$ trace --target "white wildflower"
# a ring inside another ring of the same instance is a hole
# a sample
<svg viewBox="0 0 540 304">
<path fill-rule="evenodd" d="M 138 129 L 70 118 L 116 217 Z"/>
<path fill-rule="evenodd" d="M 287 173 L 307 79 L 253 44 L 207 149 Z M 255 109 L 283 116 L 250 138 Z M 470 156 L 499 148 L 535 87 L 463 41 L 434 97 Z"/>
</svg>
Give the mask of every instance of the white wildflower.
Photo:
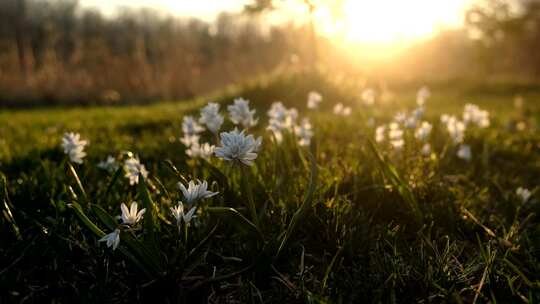
<svg viewBox="0 0 540 304">
<path fill-rule="evenodd" d="M 182 124 L 182 131 L 185 137 L 186 136 L 195 136 L 205 130 L 204 127 L 199 124 L 192 116 L 184 116 Z"/>
<path fill-rule="evenodd" d="M 431 153 L 431 145 L 429 143 L 425 143 L 422 148 L 421 151 L 422 155 L 427 156 L 429 156 Z"/>
<path fill-rule="evenodd" d="M 62 142 L 62 146 L 65 154 L 69 156 L 71 162 L 79 164 L 83 164 L 83 158 L 87 155 L 84 151 L 85 146 L 88 145 L 88 141 L 84 140 L 81 140 L 80 135 L 81 134 L 70 132 L 63 134 Z"/>
<path fill-rule="evenodd" d="M 215 103 L 210 103 L 201 109 L 201 115 L 199 121 L 199 123 L 203 124 L 212 132 L 216 134 L 219 130 L 224 121 L 223 116 L 219 114 L 219 104 Z"/>
<path fill-rule="evenodd" d="M 420 106 L 424 105 L 426 101 L 430 96 L 431 98 L 431 93 L 428 87 L 427 86 L 423 86 L 418 90 L 417 94 L 416 99 L 417 104 Z"/>
<path fill-rule="evenodd" d="M 458 120 L 455 116 L 449 116 L 445 118 L 447 130 L 451 138 L 455 144 L 457 144 L 463 142 L 465 134 L 466 126 L 464 122 Z"/>
<path fill-rule="evenodd" d="M 432 130 L 432 125 L 428 122 L 425 121 L 421 123 L 421 125 L 416 129 L 415 136 L 416 138 L 422 141 L 425 141 L 429 136 Z"/>
<path fill-rule="evenodd" d="M 97 165 L 98 168 L 109 172 L 115 172 L 119 167 L 119 165 L 115 157 L 109 155 L 106 160 L 99 162 Z"/>
<path fill-rule="evenodd" d="M 138 184 L 139 180 L 139 175 L 141 175 L 146 179 L 148 175 L 148 172 L 143 164 L 141 164 L 138 158 L 134 157 L 130 157 L 124 162 L 125 177 L 129 179 L 130 186 L 131 185 L 133 185 Z"/>
<path fill-rule="evenodd" d="M 194 158 L 195 158 L 199 157 L 204 159 L 208 159 L 214 154 L 215 146 L 208 143 L 198 144 L 200 143 L 196 142 L 191 145 L 186 151 L 186 153 L 189 157 Z"/>
<path fill-rule="evenodd" d="M 478 127 L 483 128 L 489 127 L 490 123 L 489 112 L 485 110 L 480 109 L 477 105 L 473 104 L 466 104 L 464 108 L 463 115 L 463 121 L 467 124 L 476 124 Z"/>
<path fill-rule="evenodd" d="M 184 134 L 184 135 L 181 139 L 180 137 L 180 142 L 184 144 L 186 147 L 190 147 L 193 145 L 197 145 L 199 144 L 200 136 L 198 135 L 192 135 Z"/>
<path fill-rule="evenodd" d="M 123 224 L 132 225 L 134 225 L 139 222 L 142 218 L 146 210 L 145 208 L 144 208 L 139 211 L 138 210 L 138 206 L 137 202 L 132 202 L 129 210 L 125 203 L 121 203 L 121 213 L 122 211 L 121 217 Z"/>
<path fill-rule="evenodd" d="M 245 128 L 253 127 L 257 124 L 258 120 L 254 118 L 256 110 L 250 110 L 249 105 L 249 100 L 247 100 L 242 98 L 238 98 L 234 100 L 234 104 L 228 106 L 228 110 L 230 119 L 235 125 L 241 124 Z"/>
<path fill-rule="evenodd" d="M 120 231 L 119 229 L 115 229 L 114 231 L 104 236 L 100 239 L 99 238 L 99 242 L 106 242 L 107 247 L 112 247 L 114 251 L 118 246 L 120 242 Z"/>
<path fill-rule="evenodd" d="M 375 141 L 379 143 L 384 141 L 385 139 L 386 126 L 382 125 L 382 126 L 377 127 L 375 131 Z"/>
<path fill-rule="evenodd" d="M 342 104 L 343 103 L 338 103 L 334 106 L 333 110 L 334 114 L 344 116 L 349 116 L 351 113 L 351 108 L 347 106 L 347 107 Z"/>
<path fill-rule="evenodd" d="M 368 106 L 370 106 L 374 104 L 375 102 L 375 92 L 374 90 L 370 88 L 367 88 L 363 90 L 361 94 L 361 98 L 364 104 Z"/>
<path fill-rule="evenodd" d="M 253 161 L 257 158 L 257 152 L 262 142 L 261 136 L 256 139 L 251 135 L 245 136 L 244 131 L 240 132 L 236 129 L 229 132 L 223 132 L 220 134 L 221 140 L 221 146 L 215 149 L 215 155 L 218 157 L 228 161 L 238 161 L 246 165 L 252 165 Z"/>
<path fill-rule="evenodd" d="M 308 109 L 317 109 L 320 103 L 322 102 L 323 98 L 321 94 L 315 91 L 311 91 L 310 93 L 309 91 L 307 105 Z"/>
<path fill-rule="evenodd" d="M 218 192 L 212 192 L 207 190 L 209 184 L 205 181 L 201 182 L 202 181 L 193 182 L 195 181 L 190 181 L 187 188 L 183 184 L 179 182 L 178 185 L 183 194 L 186 202 L 190 205 L 200 200 L 212 197 L 218 194 Z"/>
<path fill-rule="evenodd" d="M 177 206 L 175 207 L 171 207 L 170 209 L 172 214 L 175 219 L 178 226 L 180 226 L 182 221 L 187 225 L 189 225 L 191 221 L 195 216 L 195 213 L 197 208 L 198 207 L 194 206 L 186 213 L 184 211 L 184 207 L 183 202 L 179 201 Z"/>
<path fill-rule="evenodd" d="M 403 133 L 405 133 L 400 129 L 398 124 L 396 123 L 391 123 L 388 135 L 390 144 L 396 149 L 401 149 L 404 145 Z"/>
<path fill-rule="evenodd" d="M 469 145 L 461 144 L 463 145 L 460 145 L 457 152 L 457 156 L 461 159 L 468 161 L 470 161 L 472 158 L 472 154 L 471 149 Z"/>
<path fill-rule="evenodd" d="M 311 123 L 310 123 L 308 118 L 304 118 L 301 123 L 300 125 L 295 127 L 295 134 L 297 135 L 298 139 L 298 144 L 301 146 L 309 146 L 311 142 L 311 138 L 312 138 L 314 134 Z"/>
<path fill-rule="evenodd" d="M 520 199 L 521 197 L 522 202 L 525 203 L 529 200 L 532 195 L 531 191 L 525 188 L 519 187 L 520 188 L 516 189 L 516 194 Z"/>
</svg>

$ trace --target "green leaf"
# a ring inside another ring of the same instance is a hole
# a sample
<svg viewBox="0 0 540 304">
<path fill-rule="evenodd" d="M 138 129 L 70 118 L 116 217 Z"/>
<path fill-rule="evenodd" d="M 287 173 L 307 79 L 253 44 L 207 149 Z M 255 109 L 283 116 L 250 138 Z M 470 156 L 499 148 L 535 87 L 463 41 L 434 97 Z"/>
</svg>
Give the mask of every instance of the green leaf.
<svg viewBox="0 0 540 304">
<path fill-rule="evenodd" d="M 148 250 L 153 260 L 159 264 L 159 252 L 160 252 L 156 238 L 156 227 L 157 208 L 150 195 L 146 182 L 145 178 L 141 175 L 139 175 L 139 193 L 141 196 L 143 206 L 146 208 L 146 213 L 143 219 L 144 234 L 143 239 L 143 243 Z"/>
<path fill-rule="evenodd" d="M 390 162 L 389 160 L 383 158 L 372 141 L 368 139 L 369 146 L 375 155 L 380 169 L 382 173 L 391 183 L 393 187 L 397 190 L 401 197 L 408 206 L 416 221 L 420 224 L 423 222 L 423 215 L 419 207 L 419 205 L 413 193 L 408 184 L 402 179 L 397 170 Z"/>
<path fill-rule="evenodd" d="M 85 202 L 88 202 L 88 198 L 80 179 L 79 180 L 78 174 L 77 174 L 75 169 L 70 162 L 67 163 L 70 174 L 72 175 L 76 182 L 79 192 L 83 195 Z"/>
<path fill-rule="evenodd" d="M 256 225 L 250 221 L 234 208 L 224 207 L 211 207 L 207 208 L 208 213 L 213 213 L 223 217 L 228 218 L 226 217 L 233 219 L 235 224 L 237 224 L 246 231 L 254 235 L 264 244 L 264 237 L 262 233 Z"/>
<path fill-rule="evenodd" d="M 0 173 L 0 208 L 3 208 L 2 213 L 7 222 L 8 222 L 13 230 L 15 235 L 18 240 L 22 239 L 18 225 L 17 225 L 12 212 L 13 206 L 9 199 L 7 187 L 7 179 L 4 174 Z"/>
<path fill-rule="evenodd" d="M 313 196 L 316 189 L 317 178 L 318 174 L 317 165 L 312 155 L 310 155 L 311 165 L 311 172 L 309 185 L 303 202 L 299 209 L 294 214 L 284 235 L 280 245 L 274 257 L 276 260 L 279 256 L 283 250 L 286 246 L 290 238 L 295 232 L 299 224 L 303 219 L 307 213 L 307 212 L 312 206 Z"/>
</svg>

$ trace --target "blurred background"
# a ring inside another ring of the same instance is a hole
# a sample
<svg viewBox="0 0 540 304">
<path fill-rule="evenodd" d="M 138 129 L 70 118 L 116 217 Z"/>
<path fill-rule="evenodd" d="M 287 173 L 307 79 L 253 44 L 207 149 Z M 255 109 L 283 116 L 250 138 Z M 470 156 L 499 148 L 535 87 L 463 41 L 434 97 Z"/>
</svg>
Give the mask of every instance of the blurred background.
<svg viewBox="0 0 540 304">
<path fill-rule="evenodd" d="M 211 94 L 227 87 L 285 73 L 323 72 L 339 80 L 364 85 L 369 82 L 382 86 L 412 85 L 446 83 L 486 83 L 497 82 L 536 84 L 540 79 L 540 0 L 245 0 L 175 0 L 0 0 L 0 107 L 20 107 L 66 105 L 146 103 L 159 100 L 183 99 Z"/>
</svg>

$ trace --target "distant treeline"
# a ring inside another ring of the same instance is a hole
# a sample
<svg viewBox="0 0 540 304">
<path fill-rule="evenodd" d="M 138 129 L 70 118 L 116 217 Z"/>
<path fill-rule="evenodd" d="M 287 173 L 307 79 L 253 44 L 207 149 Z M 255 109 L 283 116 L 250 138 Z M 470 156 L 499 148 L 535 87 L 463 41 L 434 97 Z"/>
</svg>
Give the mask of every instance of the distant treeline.
<svg viewBox="0 0 540 304">
<path fill-rule="evenodd" d="M 0 0 L 0 107 L 63 104 L 136 103 L 162 99 L 182 99 L 209 93 L 230 84 L 244 82 L 277 70 L 295 71 L 323 67 L 331 77 L 357 84 L 368 78 L 383 82 L 420 80 L 425 81 L 501 78 L 515 80 L 539 81 L 540 74 L 540 0 L 481 0 L 467 12 L 467 28 L 444 32 L 433 39 L 418 44 L 393 59 L 375 63 L 365 60 L 361 49 L 335 47 L 327 40 L 321 37 L 315 39 L 309 24 L 304 26 L 288 23 L 277 26 L 269 26 L 261 14 L 222 14 L 212 23 L 188 17 L 175 17 L 146 9 L 123 9 L 113 17 L 107 17 L 95 10 L 81 8 L 75 0 Z"/>
<path fill-rule="evenodd" d="M 248 79 L 275 69 L 285 63 L 301 63 L 309 45 L 305 28 L 291 26 L 271 27 L 263 25 L 256 16 L 221 14 L 213 24 L 193 18 L 172 17 L 149 10 L 122 10 L 113 18 L 103 16 L 100 12 L 79 7 L 77 1 L 63 0 L 55 1 L 33 0 L 0 0 L 0 94 L 1 106 L 39 104 L 141 102 L 158 99 L 186 98 L 217 89 L 231 83 Z"/>
</svg>

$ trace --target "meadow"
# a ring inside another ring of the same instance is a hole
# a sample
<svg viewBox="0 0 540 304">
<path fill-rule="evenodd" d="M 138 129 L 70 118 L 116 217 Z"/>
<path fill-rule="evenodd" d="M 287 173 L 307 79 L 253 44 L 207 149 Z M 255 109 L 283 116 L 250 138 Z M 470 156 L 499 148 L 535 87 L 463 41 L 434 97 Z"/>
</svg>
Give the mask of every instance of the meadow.
<svg viewBox="0 0 540 304">
<path fill-rule="evenodd" d="M 429 84 L 420 109 L 417 103 L 421 83 L 396 86 L 387 92 L 374 85 L 372 93 L 355 83 L 319 75 L 296 74 L 265 79 L 191 101 L 166 101 L 150 105 L 6 110 L 0 113 L 0 302 L 103 302 L 152 301 L 185 303 L 413 303 L 535 303 L 540 301 L 540 205 L 537 193 L 540 176 L 540 86 L 519 84 Z M 214 134 L 210 125 L 199 121 L 200 111 L 209 102 L 218 102 L 224 122 Z M 233 121 L 228 108 L 238 96 L 247 99 L 253 112 L 241 113 L 248 120 Z M 79 132 L 86 154 L 61 142 L 65 132 Z M 193 140 L 215 145 L 217 150 L 188 150 Z M 120 211 L 122 202 L 129 207 L 133 201 L 144 214 Z M 185 116 L 192 116 L 197 122 L 186 123 Z M 223 134 L 236 128 L 245 132 Z"/>
</svg>

